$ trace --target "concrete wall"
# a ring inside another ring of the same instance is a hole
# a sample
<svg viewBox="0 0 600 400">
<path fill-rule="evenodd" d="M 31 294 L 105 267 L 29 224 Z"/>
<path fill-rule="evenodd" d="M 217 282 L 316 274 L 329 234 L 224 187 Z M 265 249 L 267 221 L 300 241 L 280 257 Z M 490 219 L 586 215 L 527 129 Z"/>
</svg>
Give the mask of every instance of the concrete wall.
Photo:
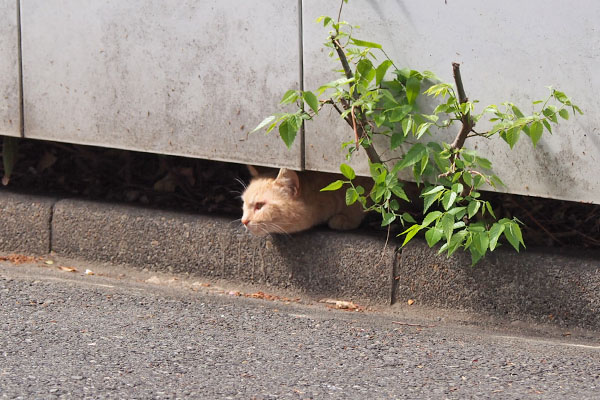
<svg viewBox="0 0 600 400">
<path fill-rule="evenodd" d="M 229 160 L 301 168 L 299 145 L 291 152 L 287 152 L 282 142 L 260 134 L 248 136 L 248 131 L 276 104 L 287 89 L 300 86 L 298 2 L 273 0 L 254 2 L 231 0 L 111 0 L 105 1 L 57 0 L 22 0 L 22 7 L 25 137 L 224 160 Z"/>
<path fill-rule="evenodd" d="M 9 136 L 20 136 L 21 133 L 20 122 L 19 68 L 18 49 L 18 25 L 17 2 L 14 0 L 0 0 L 0 108 L 0 135 Z"/>
<path fill-rule="evenodd" d="M 299 88 L 302 72 L 305 89 L 313 89 L 326 80 L 337 65 L 322 47 L 329 31 L 313 21 L 321 14 L 337 16 L 339 1 L 301 0 L 267 0 L 256 2 L 237 0 L 131 0 L 127 1 L 21 0 L 24 131 L 27 137 L 264 165 L 336 171 L 343 156 L 338 144 L 352 136 L 350 130 L 333 113 L 305 126 L 305 155 L 299 139 L 289 152 L 280 140 L 257 133 L 248 136 L 248 132 L 269 113 L 278 110 L 278 101 L 287 88 Z M 597 163 L 600 158 L 600 77 L 600 33 L 596 24 L 600 17 L 600 2 L 585 0 L 575 3 L 539 0 L 491 2 L 449 1 L 353 0 L 344 8 L 343 18 L 364 28 L 354 36 L 382 43 L 399 66 L 432 70 L 451 83 L 451 61 L 460 62 L 467 94 L 483 104 L 512 100 L 526 110 L 531 101 L 546 95 L 545 86 L 552 85 L 570 94 L 587 114 L 563 124 L 552 136 L 545 136 L 535 151 L 526 136 L 514 152 L 502 140 L 470 142 L 494 163 L 509 192 L 600 203 L 600 186 Z M 3 8 L 0 47 L 10 57 L 0 59 L 0 87 L 8 87 L 1 112 L 13 111 L 12 121 L 18 120 L 17 86 L 16 6 L 14 0 L 0 0 Z M 364 157 L 356 158 L 355 167 L 366 174 Z M 8 117 L 1 113 L 4 134 L 19 134 L 6 128 Z"/>
<path fill-rule="evenodd" d="M 476 148 L 493 162 L 496 172 L 508 186 L 507 192 L 587 202 L 600 203 L 600 111 L 600 27 L 600 3 L 593 0 L 582 0 L 576 3 L 543 0 L 484 2 L 466 0 L 380 1 L 355 1 L 350 2 L 343 11 L 343 19 L 362 28 L 354 33 L 355 37 L 380 43 L 399 67 L 433 71 L 446 82 L 453 83 L 451 62 L 459 62 L 466 91 L 471 100 L 478 99 L 484 106 L 510 100 L 529 112 L 531 101 L 547 97 L 549 84 L 566 92 L 584 110 L 585 115 L 562 123 L 552 136 L 545 134 L 535 150 L 525 134 L 513 152 L 502 139 L 467 141 L 467 147 Z M 339 2 L 305 0 L 303 9 L 304 21 L 304 73 L 306 90 L 317 88 L 327 77 L 322 72 L 339 67 L 335 60 L 329 60 L 321 45 L 326 38 L 328 29 L 311 22 L 321 15 L 338 16 Z M 344 158 L 336 143 L 351 140 L 353 133 L 345 124 L 338 122 L 335 110 L 330 117 L 306 125 L 306 168 L 335 171 Z M 365 158 L 354 164 L 364 173 L 368 173 Z M 457 132 L 453 130 L 446 135 L 448 142 Z M 327 139 L 332 133 L 338 140 Z"/>
</svg>

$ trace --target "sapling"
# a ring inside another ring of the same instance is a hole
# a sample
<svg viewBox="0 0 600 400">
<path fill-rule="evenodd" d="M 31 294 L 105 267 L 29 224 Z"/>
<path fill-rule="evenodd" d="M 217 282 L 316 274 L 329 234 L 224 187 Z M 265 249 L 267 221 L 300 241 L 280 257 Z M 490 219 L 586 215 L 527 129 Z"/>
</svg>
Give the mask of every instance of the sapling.
<svg viewBox="0 0 600 400">
<path fill-rule="evenodd" d="M 342 144 L 348 159 L 360 148 L 365 150 L 374 184 L 370 191 L 353 183 L 355 171 L 343 162 L 339 168 L 346 179 L 333 182 L 321 190 L 338 190 L 346 186 L 346 204 L 360 202 L 366 210 L 378 212 L 382 218 L 382 227 L 398 221 L 404 226 L 402 247 L 423 230 L 428 245 L 432 247 L 442 241 L 439 251 L 450 255 L 460 248 L 469 250 L 474 265 L 488 252 L 496 249 L 502 236 L 518 251 L 525 246 L 518 218 L 496 218 L 491 203 L 483 199 L 480 190 L 486 185 L 496 188 L 504 185 L 500 178 L 491 172 L 493 164 L 474 150 L 465 147 L 465 143 L 472 137 L 502 138 L 512 150 L 524 133 L 536 147 L 544 132 L 552 133 L 552 125 L 582 112 L 566 94 L 550 87 L 547 98 L 533 102 L 533 112 L 527 115 L 510 101 L 477 109 L 477 101 L 468 100 L 458 64 L 452 63 L 454 85 L 443 82 L 432 72 L 397 67 L 380 44 L 355 38 L 349 24 L 341 20 L 341 13 L 346 0 L 342 0 L 337 18 L 322 16 L 316 21 L 331 29 L 325 46 L 330 49 L 329 56 L 338 58 L 342 68 L 338 79 L 324 84 L 314 91 L 290 90 L 285 93 L 280 104 L 296 104 L 295 112 L 274 114 L 264 119 L 254 130 L 266 129 L 268 133 L 277 127 L 281 138 L 289 149 L 303 123 L 316 117 L 324 107 L 333 107 L 353 131 L 352 139 Z M 416 220 L 413 215 L 402 211 L 401 201 L 410 201 L 398 174 L 407 169 L 411 170 L 423 202 L 422 216 Z M 375 144 L 375 137 L 385 138 L 386 149 L 402 152 L 396 160 L 383 160 Z M 418 100 L 424 96 L 438 103 L 430 113 L 421 112 Z M 442 131 L 453 128 L 458 131 L 451 144 L 440 139 Z M 383 56 L 382 63 L 374 64 L 376 52 Z M 482 122 L 491 129 L 481 131 L 475 128 Z"/>
</svg>

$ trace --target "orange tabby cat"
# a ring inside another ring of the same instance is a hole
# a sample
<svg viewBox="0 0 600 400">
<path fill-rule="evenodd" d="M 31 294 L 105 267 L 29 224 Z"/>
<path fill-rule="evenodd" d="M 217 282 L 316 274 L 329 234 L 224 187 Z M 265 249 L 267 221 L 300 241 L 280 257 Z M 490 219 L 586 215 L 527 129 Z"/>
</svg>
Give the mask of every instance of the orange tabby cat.
<svg viewBox="0 0 600 400">
<path fill-rule="evenodd" d="M 341 230 L 355 229 L 359 226 L 364 216 L 363 208 L 358 202 L 348 207 L 345 202 L 345 190 L 320 192 L 322 188 L 340 177 L 334 175 L 311 171 L 297 172 L 284 168 L 280 170 L 278 174 L 259 174 L 254 167 L 248 166 L 253 178 L 243 194 L 243 216 L 241 221 L 252 234 L 262 236 L 272 233 L 292 233 L 308 229 L 312 227 L 326 222 L 330 228 Z M 357 183 L 363 185 L 368 191 L 370 179 L 357 178 Z"/>
</svg>

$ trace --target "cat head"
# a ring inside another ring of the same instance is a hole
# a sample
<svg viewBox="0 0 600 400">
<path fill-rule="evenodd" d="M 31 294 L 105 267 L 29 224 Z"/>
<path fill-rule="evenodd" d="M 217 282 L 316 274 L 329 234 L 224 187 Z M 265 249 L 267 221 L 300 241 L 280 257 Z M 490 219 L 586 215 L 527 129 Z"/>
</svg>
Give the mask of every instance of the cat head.
<svg viewBox="0 0 600 400">
<path fill-rule="evenodd" d="M 270 233 L 289 233 L 294 231 L 300 217 L 298 199 L 300 195 L 300 181 L 297 173 L 291 170 L 283 168 L 276 174 L 259 174 L 256 168 L 249 166 L 248 168 L 252 176 L 252 180 L 242 195 L 243 205 L 243 215 L 241 221 L 248 231 L 257 236 L 264 236 Z"/>
</svg>

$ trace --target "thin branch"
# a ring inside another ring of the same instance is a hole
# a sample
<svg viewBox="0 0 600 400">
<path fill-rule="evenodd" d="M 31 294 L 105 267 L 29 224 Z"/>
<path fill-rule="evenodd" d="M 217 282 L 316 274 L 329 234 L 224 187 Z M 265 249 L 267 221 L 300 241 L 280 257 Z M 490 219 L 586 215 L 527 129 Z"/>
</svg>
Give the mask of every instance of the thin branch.
<svg viewBox="0 0 600 400">
<path fill-rule="evenodd" d="M 337 112 L 341 115 L 343 114 L 343 111 L 338 107 L 336 103 L 331 100 L 331 104 Z M 353 124 L 351 119 L 347 116 L 345 116 L 344 119 L 352 128 L 353 126 Z"/>
<path fill-rule="evenodd" d="M 337 19 L 337 23 L 339 24 L 341 17 L 342 10 L 343 8 L 344 0 L 341 0 L 340 6 Z"/>
<path fill-rule="evenodd" d="M 452 149 L 457 150 L 462 148 L 466 139 L 468 134 L 473 130 L 474 124 L 469 111 L 467 113 L 461 116 L 462 127 L 451 146 Z M 454 78 L 458 93 L 459 100 L 461 104 L 468 102 L 468 99 L 465 93 L 460 72 L 460 64 L 454 62 L 452 63 L 453 71 Z"/>
<path fill-rule="evenodd" d="M 346 76 L 348 79 L 352 79 L 354 76 L 352 71 L 350 67 L 344 52 L 343 48 L 339 42 L 336 37 L 331 37 L 331 40 L 337 53 L 343 68 Z"/>
<path fill-rule="evenodd" d="M 455 62 L 452 63 L 453 70 L 453 74 L 458 93 L 459 102 L 462 103 L 466 103 L 468 100 L 463 85 L 460 70 L 460 64 Z"/>
<path fill-rule="evenodd" d="M 355 135 L 355 142 L 356 148 L 358 151 L 359 145 L 359 140 L 360 142 L 359 134 L 357 129 L 356 120 L 354 112 L 354 107 L 351 108 L 351 113 L 350 113 L 352 118 L 353 128 Z"/>
</svg>

